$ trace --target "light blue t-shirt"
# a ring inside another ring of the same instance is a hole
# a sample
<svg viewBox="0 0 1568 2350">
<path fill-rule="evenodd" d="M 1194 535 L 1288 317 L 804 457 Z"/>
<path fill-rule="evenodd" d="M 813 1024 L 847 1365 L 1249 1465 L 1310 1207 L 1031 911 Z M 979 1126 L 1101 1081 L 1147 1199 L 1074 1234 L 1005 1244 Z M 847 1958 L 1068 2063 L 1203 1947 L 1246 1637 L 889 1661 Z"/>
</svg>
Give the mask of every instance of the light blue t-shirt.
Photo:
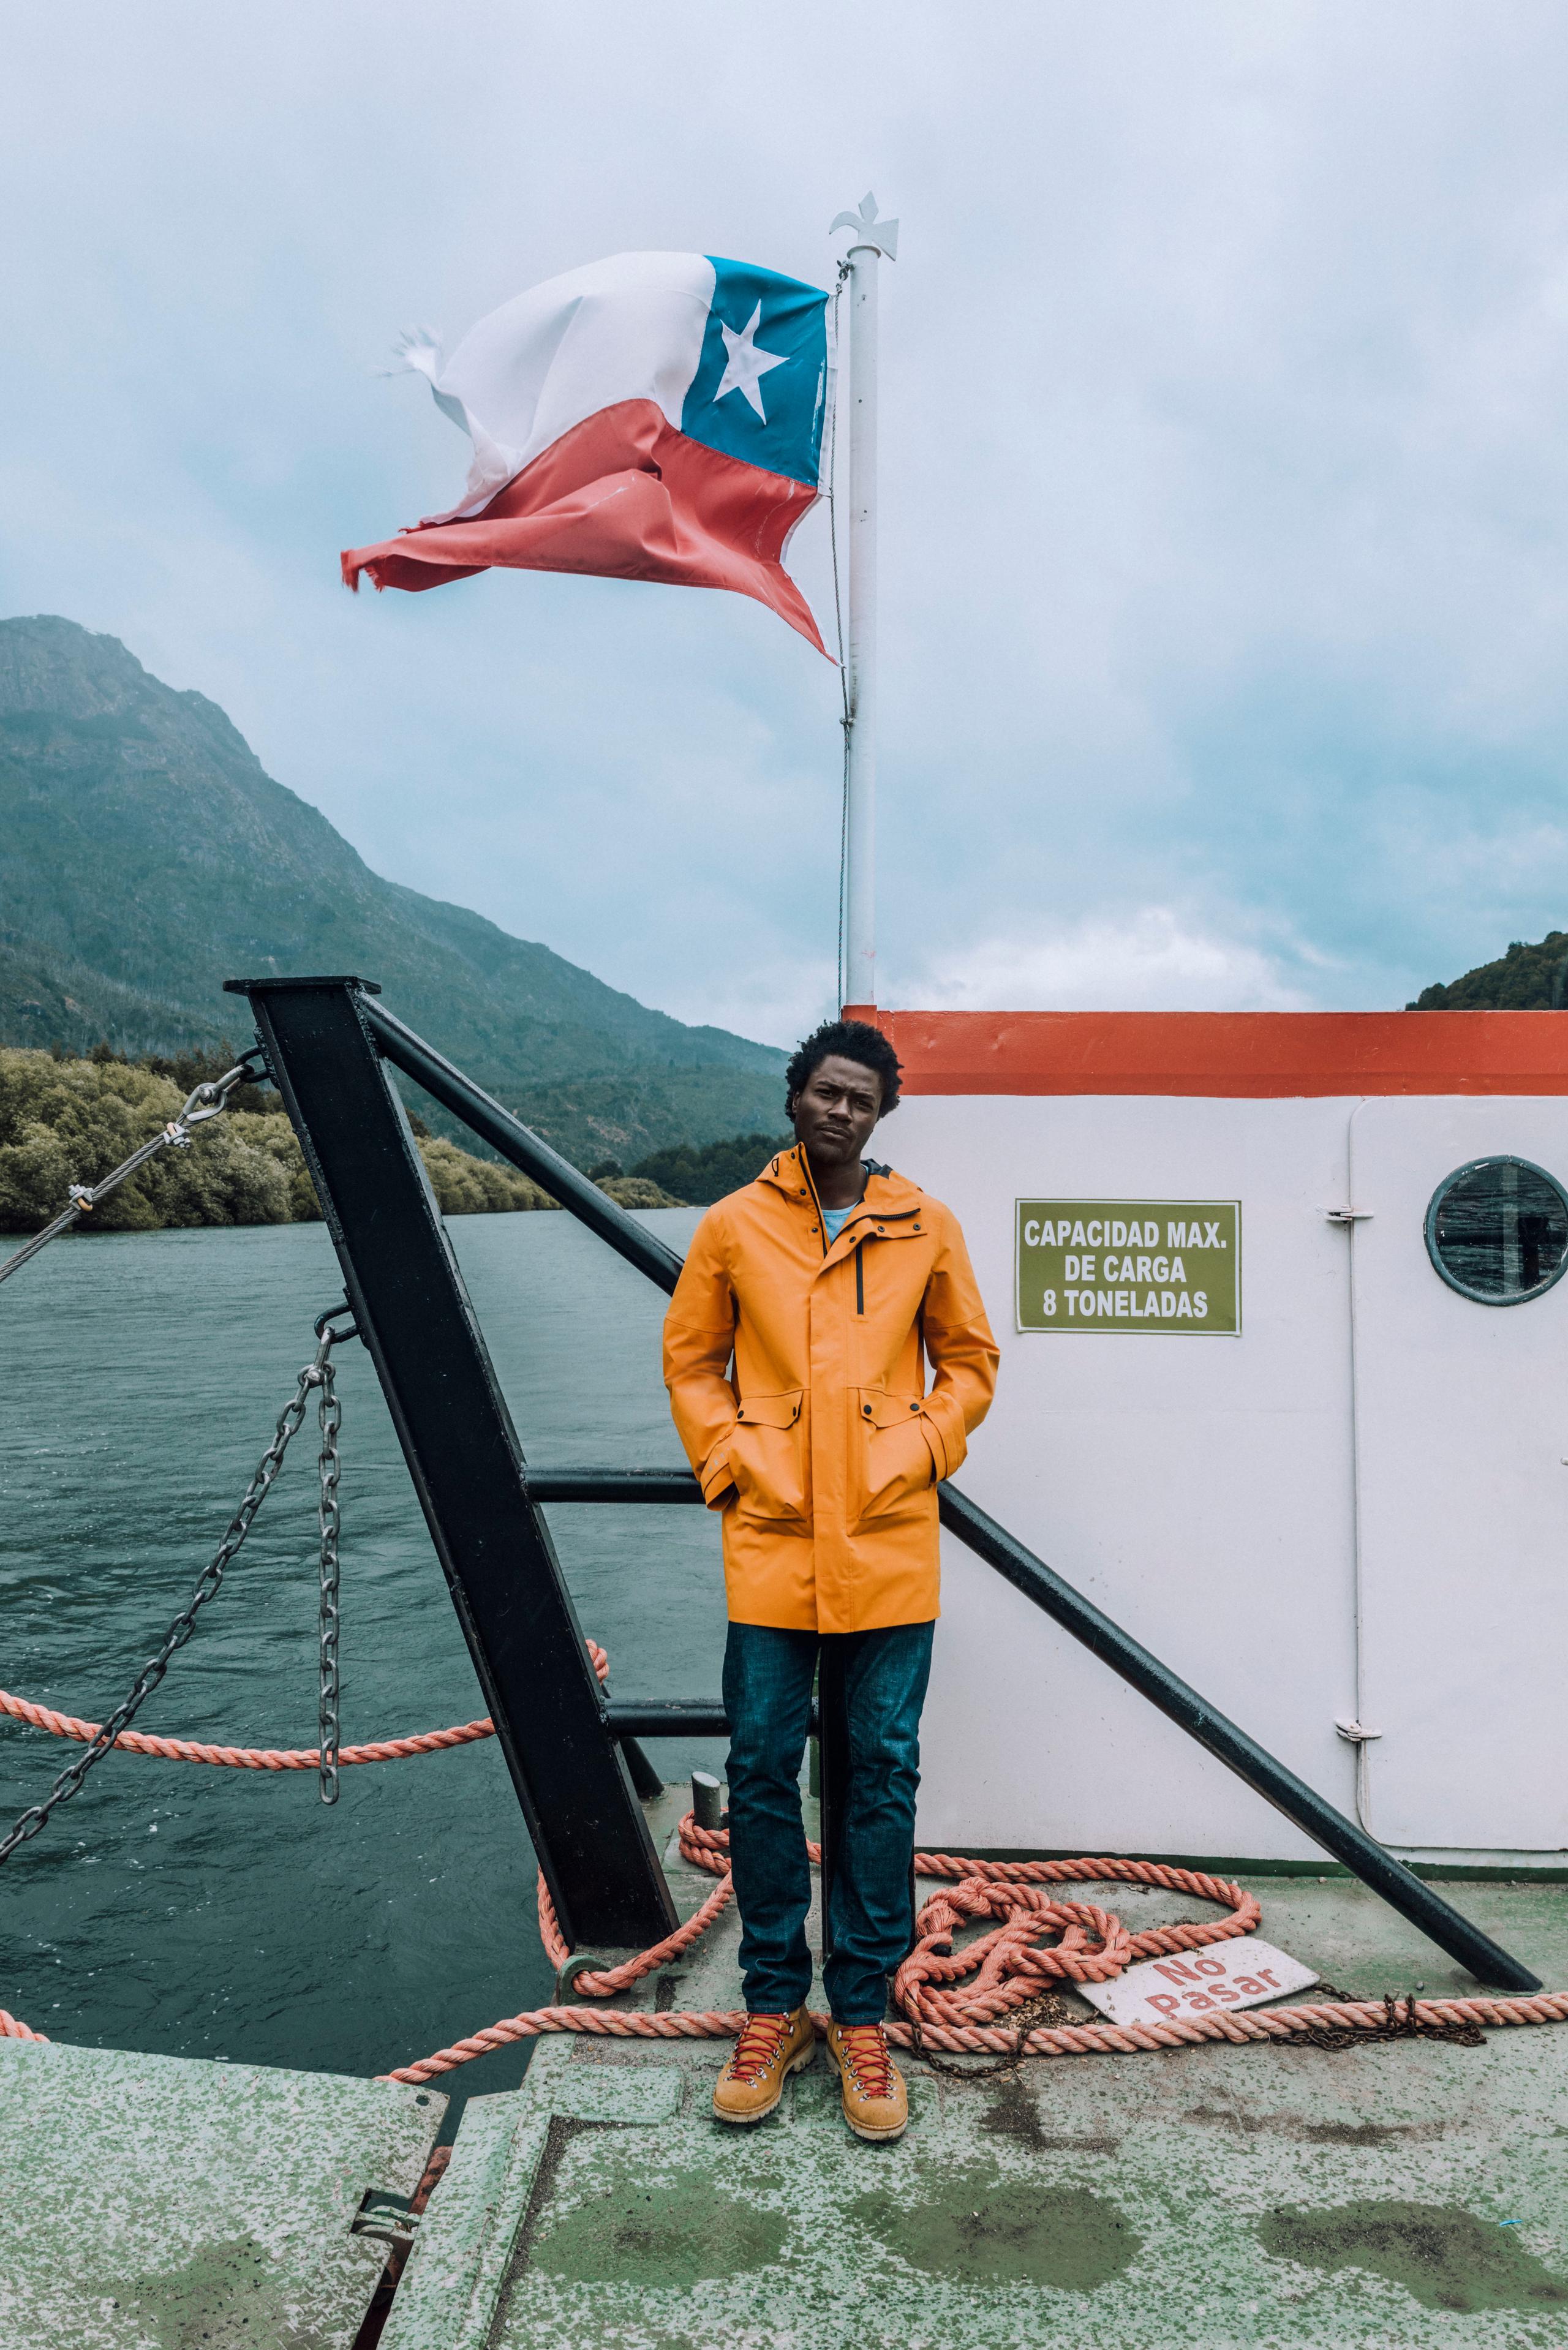
<svg viewBox="0 0 1568 2350">
<path fill-rule="evenodd" d="M 822 1211 L 824 1226 L 828 1248 L 834 1244 L 857 1203 L 846 1208 Z"/>
</svg>

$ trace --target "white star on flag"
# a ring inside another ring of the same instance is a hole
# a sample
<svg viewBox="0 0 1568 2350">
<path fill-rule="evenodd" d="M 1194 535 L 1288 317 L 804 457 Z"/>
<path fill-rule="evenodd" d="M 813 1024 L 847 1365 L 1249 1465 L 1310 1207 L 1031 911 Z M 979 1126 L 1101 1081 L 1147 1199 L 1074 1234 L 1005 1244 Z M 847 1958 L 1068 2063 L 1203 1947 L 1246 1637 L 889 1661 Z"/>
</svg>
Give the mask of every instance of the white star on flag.
<svg viewBox="0 0 1568 2350">
<path fill-rule="evenodd" d="M 786 362 L 787 355 L 772 355 L 757 348 L 753 341 L 761 318 L 761 304 L 759 300 L 745 328 L 737 334 L 721 321 L 721 331 L 728 356 L 724 374 L 713 397 L 715 403 L 732 390 L 740 390 L 761 420 L 767 421 L 760 390 L 760 379 L 772 369 Z"/>
</svg>

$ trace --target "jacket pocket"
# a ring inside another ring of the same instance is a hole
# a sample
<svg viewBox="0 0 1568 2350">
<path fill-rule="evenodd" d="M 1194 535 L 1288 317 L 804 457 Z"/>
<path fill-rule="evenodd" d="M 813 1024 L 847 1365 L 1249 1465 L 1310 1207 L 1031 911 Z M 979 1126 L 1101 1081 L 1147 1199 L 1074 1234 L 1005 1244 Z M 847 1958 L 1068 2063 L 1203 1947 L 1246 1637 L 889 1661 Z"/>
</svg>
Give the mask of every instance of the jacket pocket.
<svg viewBox="0 0 1568 2350">
<path fill-rule="evenodd" d="M 803 1389 L 763 1397 L 745 1396 L 738 1405 L 736 1423 L 726 1443 L 741 1506 L 750 1515 L 766 1518 L 802 1518 L 805 1513 L 804 1456 L 801 1424 Z"/>
<path fill-rule="evenodd" d="M 857 1518 L 862 1521 L 893 1513 L 935 1483 L 935 1460 L 925 1432 L 919 1397 L 867 1388 L 854 1399 L 857 1435 L 858 1474 L 855 1482 Z"/>
</svg>

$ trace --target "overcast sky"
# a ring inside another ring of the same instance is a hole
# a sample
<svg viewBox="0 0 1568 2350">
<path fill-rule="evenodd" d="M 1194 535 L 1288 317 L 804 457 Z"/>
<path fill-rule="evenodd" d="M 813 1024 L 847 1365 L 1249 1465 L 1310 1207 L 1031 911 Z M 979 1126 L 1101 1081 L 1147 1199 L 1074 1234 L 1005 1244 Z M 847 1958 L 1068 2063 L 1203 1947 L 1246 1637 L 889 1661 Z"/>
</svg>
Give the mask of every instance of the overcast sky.
<svg viewBox="0 0 1568 2350">
<path fill-rule="evenodd" d="M 322 808 L 378 870 L 546 943 L 649 1003 L 787 1043 L 835 992 L 839 764 L 835 672 L 773 615 L 739 597 L 507 572 L 417 597 L 345 593 L 337 556 L 457 500 L 467 449 L 416 378 L 379 376 L 400 328 L 428 323 L 448 338 L 530 283 L 624 248 L 712 251 L 831 283 L 830 217 L 870 188 L 903 224 L 899 260 L 883 270 L 881 996 L 902 1005 L 1376 1006 L 1568 920 L 1568 19 L 1560 5 L 838 5 L 547 7 L 404 0 L 249 6 L 11 0 L 0 15 L 6 364 L 0 371 L 0 611 L 60 613 L 121 638 L 155 674 L 221 702 L 275 775 Z M 795 540 L 791 564 L 828 626 L 826 510 Z"/>
</svg>

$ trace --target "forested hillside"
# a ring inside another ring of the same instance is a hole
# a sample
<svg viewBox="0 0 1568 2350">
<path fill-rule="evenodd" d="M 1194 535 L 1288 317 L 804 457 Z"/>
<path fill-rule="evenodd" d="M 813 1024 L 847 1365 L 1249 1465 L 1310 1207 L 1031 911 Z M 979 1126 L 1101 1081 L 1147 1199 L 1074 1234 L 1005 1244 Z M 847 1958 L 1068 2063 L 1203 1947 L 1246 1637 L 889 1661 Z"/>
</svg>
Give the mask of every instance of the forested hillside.
<svg viewBox="0 0 1568 2350">
<path fill-rule="evenodd" d="M 378 878 L 319 812 L 268 776 L 223 711 L 197 692 L 177 692 L 149 675 L 123 645 L 59 618 L 0 620 L 0 1044 L 87 1052 L 101 1039 L 131 1056 L 249 1040 L 246 1007 L 221 992 L 225 977 L 352 971 L 381 982 L 389 1005 L 581 1166 L 609 1157 L 628 1165 L 659 1148 L 711 1142 L 777 1119 L 785 1055 L 716 1028 L 691 1028 L 614 990 L 540 944 L 516 939 L 473 913 Z"/>
<path fill-rule="evenodd" d="M 1512 942 L 1502 957 L 1475 968 L 1452 983 L 1429 984 L 1407 1008 L 1416 1010 L 1532 1009 L 1562 1009 L 1568 1003 L 1568 933 L 1553 930 L 1537 943 Z"/>
<path fill-rule="evenodd" d="M 655 1152 L 639 1163 L 635 1172 L 651 1180 L 685 1202 L 708 1205 L 751 1182 L 773 1156 L 793 1146 L 794 1135 L 776 1137 L 756 1132 L 696 1148 L 687 1145 Z"/>
<path fill-rule="evenodd" d="M 182 1067 L 177 1075 L 114 1060 L 101 1050 L 96 1059 L 58 1059 L 45 1052 L 0 1049 L 0 1232 L 35 1232 L 67 1205 L 71 1183 L 96 1183 L 173 1118 L 197 1081 L 219 1074 L 218 1064 Z M 321 1213 L 297 1139 L 275 1092 L 247 1085 L 237 1089 L 225 1114 L 199 1127 L 188 1147 L 162 1150 L 92 1211 L 91 1229 L 109 1232 L 310 1221 Z M 416 1126 L 419 1149 L 443 1214 L 555 1210 L 557 1203 L 514 1168 L 470 1154 Z M 621 1205 L 636 1208 L 675 1204 L 657 1185 L 628 1177 L 603 1186 Z"/>
</svg>

